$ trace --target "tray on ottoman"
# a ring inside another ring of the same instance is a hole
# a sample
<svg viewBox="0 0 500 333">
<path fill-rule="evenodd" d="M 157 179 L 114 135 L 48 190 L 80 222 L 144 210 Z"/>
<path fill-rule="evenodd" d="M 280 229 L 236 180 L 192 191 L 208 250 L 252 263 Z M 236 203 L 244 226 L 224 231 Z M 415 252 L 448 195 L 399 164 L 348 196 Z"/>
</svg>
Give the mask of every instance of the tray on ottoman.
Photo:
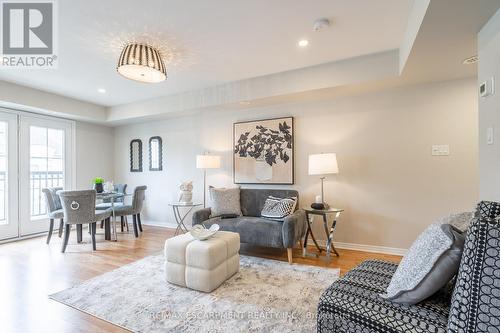
<svg viewBox="0 0 500 333">
<path fill-rule="evenodd" d="M 238 233 L 219 231 L 212 237 L 204 241 L 197 240 L 188 233 L 165 240 L 165 272 L 167 281 L 174 284 L 205 292 L 210 292 L 218 287 L 226 280 L 239 271 L 239 259 L 240 239 Z"/>
</svg>

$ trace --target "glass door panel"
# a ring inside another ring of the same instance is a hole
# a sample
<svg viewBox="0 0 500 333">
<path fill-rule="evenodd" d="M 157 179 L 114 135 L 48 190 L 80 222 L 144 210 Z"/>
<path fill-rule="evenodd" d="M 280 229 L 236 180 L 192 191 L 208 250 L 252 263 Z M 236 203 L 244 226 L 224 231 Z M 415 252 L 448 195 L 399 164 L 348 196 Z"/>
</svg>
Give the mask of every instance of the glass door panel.
<svg viewBox="0 0 500 333">
<path fill-rule="evenodd" d="M 72 167 L 71 159 L 72 135 L 72 127 L 71 122 L 44 118 L 21 116 L 21 123 L 20 158 L 21 166 L 20 190 L 22 197 L 27 199 L 21 201 L 21 221 L 20 225 L 21 235 L 31 234 L 46 231 L 48 227 L 48 223 L 45 199 L 41 189 L 52 187 L 60 187 L 64 188 L 71 185 Z"/>
<path fill-rule="evenodd" d="M 18 180 L 17 174 L 18 166 L 17 141 L 18 135 L 17 131 L 18 127 L 17 116 L 18 115 L 0 111 L 0 240 L 13 238 L 18 236 Z"/>
</svg>

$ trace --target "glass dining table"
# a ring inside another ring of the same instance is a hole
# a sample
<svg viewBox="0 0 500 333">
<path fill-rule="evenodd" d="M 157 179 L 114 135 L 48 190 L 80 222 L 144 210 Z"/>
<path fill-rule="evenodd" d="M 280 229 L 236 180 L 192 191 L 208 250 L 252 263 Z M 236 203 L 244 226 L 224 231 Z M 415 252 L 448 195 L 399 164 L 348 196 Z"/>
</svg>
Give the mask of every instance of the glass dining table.
<svg viewBox="0 0 500 333">
<path fill-rule="evenodd" d="M 112 219 L 111 223 L 112 227 L 111 237 L 106 240 L 117 241 L 116 217 L 115 211 L 116 207 L 121 205 L 117 205 L 117 199 L 124 199 L 119 201 L 124 203 L 126 197 L 132 196 L 132 194 L 123 193 L 117 192 L 102 192 L 96 194 L 96 200 L 103 201 L 101 202 L 109 201 L 110 205 L 109 209 L 111 209 L 112 213 Z"/>
</svg>

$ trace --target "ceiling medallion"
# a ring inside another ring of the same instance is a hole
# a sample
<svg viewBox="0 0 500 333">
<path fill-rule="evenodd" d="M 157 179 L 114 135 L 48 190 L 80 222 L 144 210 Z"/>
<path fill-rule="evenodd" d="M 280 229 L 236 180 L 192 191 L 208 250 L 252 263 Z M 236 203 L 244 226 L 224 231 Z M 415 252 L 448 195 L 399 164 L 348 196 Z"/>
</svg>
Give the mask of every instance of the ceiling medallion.
<svg viewBox="0 0 500 333">
<path fill-rule="evenodd" d="M 129 43 L 122 51 L 118 63 L 117 70 L 119 74 L 129 79 L 141 82 L 150 83 L 155 83 L 164 81 L 167 77 L 166 72 L 166 68 L 159 51 L 155 48 L 146 44 L 136 43 Z"/>
</svg>

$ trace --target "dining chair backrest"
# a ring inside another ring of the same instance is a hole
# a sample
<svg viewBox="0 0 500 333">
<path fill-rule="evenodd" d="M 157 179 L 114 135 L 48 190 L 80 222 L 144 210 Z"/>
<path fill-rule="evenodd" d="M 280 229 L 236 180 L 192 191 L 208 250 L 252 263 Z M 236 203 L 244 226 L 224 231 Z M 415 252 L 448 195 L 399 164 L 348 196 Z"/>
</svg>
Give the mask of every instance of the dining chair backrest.
<svg viewBox="0 0 500 333">
<path fill-rule="evenodd" d="M 126 192 L 127 184 L 114 184 L 113 187 L 114 192 L 125 194 L 126 194 Z M 115 198 L 115 202 L 124 202 L 124 198 L 125 197 Z M 103 202 L 107 203 L 111 202 L 111 199 L 105 198 L 104 200 L 103 198 Z"/>
<path fill-rule="evenodd" d="M 137 214 L 141 212 L 143 207 L 143 203 L 145 198 L 145 192 L 147 188 L 147 186 L 143 185 L 135 187 L 134 192 L 132 206 L 135 213 Z"/>
<path fill-rule="evenodd" d="M 61 202 L 56 192 L 62 190 L 62 187 L 55 187 L 53 188 L 43 188 L 42 191 L 44 194 L 46 206 L 49 213 L 53 212 L 57 210 L 62 209 Z"/>
<path fill-rule="evenodd" d="M 83 224 L 96 222 L 95 217 L 96 190 L 78 190 L 76 191 L 60 191 L 58 196 L 60 196 L 65 218 L 64 222 L 67 224 Z"/>
<path fill-rule="evenodd" d="M 62 209 L 62 205 L 61 200 L 58 194 L 58 192 L 63 190 L 63 188 L 61 187 L 53 187 L 49 189 L 52 195 L 52 197 L 56 210 L 58 210 Z"/>
</svg>

